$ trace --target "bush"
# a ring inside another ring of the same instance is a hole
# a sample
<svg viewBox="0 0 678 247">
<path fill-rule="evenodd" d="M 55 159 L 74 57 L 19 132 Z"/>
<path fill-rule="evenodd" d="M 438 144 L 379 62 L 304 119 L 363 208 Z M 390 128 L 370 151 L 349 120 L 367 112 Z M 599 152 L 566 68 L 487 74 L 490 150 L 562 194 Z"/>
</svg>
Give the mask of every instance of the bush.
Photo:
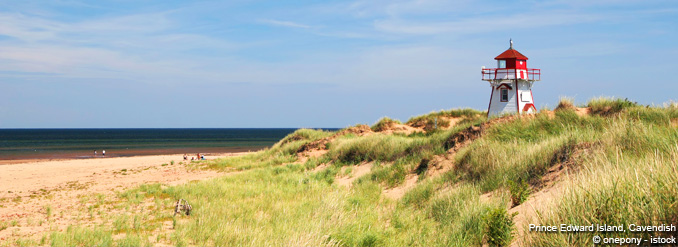
<svg viewBox="0 0 678 247">
<path fill-rule="evenodd" d="M 487 243 L 491 246 L 505 246 L 509 245 L 513 237 L 513 231 L 512 233 L 514 227 L 513 218 L 516 214 L 509 215 L 504 207 L 497 207 L 489 210 L 485 217 L 486 226 L 485 230 L 485 234 L 487 239 Z"/>
<path fill-rule="evenodd" d="M 515 182 L 511 180 L 508 181 L 508 185 L 511 196 L 511 199 L 514 206 L 519 205 L 526 201 L 530 194 L 530 187 L 528 183 L 523 180 L 524 179 L 519 178 L 517 182 Z"/>
</svg>

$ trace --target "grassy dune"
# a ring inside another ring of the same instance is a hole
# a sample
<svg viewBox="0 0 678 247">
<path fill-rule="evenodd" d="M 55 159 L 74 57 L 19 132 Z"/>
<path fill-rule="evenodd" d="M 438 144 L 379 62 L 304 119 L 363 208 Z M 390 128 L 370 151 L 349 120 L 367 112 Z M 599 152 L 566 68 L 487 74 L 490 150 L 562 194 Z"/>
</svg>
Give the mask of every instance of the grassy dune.
<svg viewBox="0 0 678 247">
<path fill-rule="evenodd" d="M 467 117 L 447 130 L 431 130 L 425 133 L 387 135 L 379 133 L 362 136 L 305 129 L 295 132 L 269 149 L 248 155 L 215 161 L 194 163 L 189 169 L 217 169 L 235 172 L 219 178 L 170 187 L 159 184 L 144 185 L 109 198 L 98 198 L 97 203 L 82 210 L 82 224 L 44 236 L 40 242 L 21 240 L 11 244 L 23 245 L 44 244 L 55 246 L 137 246 L 163 244 L 186 246 L 449 246 L 507 245 L 513 241 L 540 246 L 575 246 L 592 245 L 591 238 L 595 233 L 557 234 L 530 233 L 518 235 L 517 217 L 509 211 L 527 200 L 541 200 L 537 192 L 556 183 L 561 190 L 531 223 L 543 225 L 575 224 L 588 225 L 592 223 L 652 225 L 678 223 L 678 106 L 671 104 L 661 107 L 641 106 L 626 100 L 599 98 L 588 103 L 592 115 L 581 116 L 575 113 L 572 102 L 566 102 L 554 112 L 543 111 L 535 116 L 482 120 L 485 113 L 469 110 L 455 110 L 433 113 L 411 119 L 406 123 L 426 123 L 438 116 Z M 354 180 L 350 187 L 339 186 L 334 181 L 342 170 L 366 162 L 373 163 L 370 173 Z M 323 155 L 299 163 L 297 154 L 304 144 L 330 137 Z M 408 174 L 419 174 L 418 182 L 400 199 L 391 199 L 383 195 L 386 189 L 402 186 Z M 448 157 L 455 166 L 442 174 L 425 176 L 426 160 Z M 455 144 L 454 139 L 470 130 L 481 129 L 481 135 L 453 153 L 447 153 Z M 173 216 L 173 202 L 179 198 L 187 199 L 193 206 L 192 216 Z M 653 233 L 635 234 L 627 232 L 602 236 L 649 236 Z M 378 130 L 396 120 L 386 119 L 372 128 Z M 567 169 L 562 174 L 554 173 L 554 168 Z M 547 183 L 545 178 L 557 175 L 556 179 Z"/>
</svg>

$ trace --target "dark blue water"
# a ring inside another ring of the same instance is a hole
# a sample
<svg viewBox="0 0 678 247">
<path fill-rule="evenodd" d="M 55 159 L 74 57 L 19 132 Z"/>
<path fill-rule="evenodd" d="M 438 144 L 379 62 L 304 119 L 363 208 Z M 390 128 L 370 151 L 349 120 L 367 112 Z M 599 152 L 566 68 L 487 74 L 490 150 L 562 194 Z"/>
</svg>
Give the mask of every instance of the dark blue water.
<svg viewBox="0 0 678 247">
<path fill-rule="evenodd" d="M 216 153 L 258 150 L 272 145 L 297 129 L 283 129 L 0 129 L 0 160 L 15 159 L 85 158 L 94 157 L 94 149 L 100 157 L 102 150 L 106 150 L 106 157 L 161 154 L 190 153 Z"/>
</svg>

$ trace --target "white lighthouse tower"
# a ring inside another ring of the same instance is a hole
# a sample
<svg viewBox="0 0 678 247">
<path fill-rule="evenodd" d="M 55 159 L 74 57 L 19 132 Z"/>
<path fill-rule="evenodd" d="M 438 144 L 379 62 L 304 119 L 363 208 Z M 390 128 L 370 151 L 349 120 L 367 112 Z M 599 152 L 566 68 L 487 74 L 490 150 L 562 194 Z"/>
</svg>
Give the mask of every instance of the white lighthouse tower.
<svg viewBox="0 0 678 247">
<path fill-rule="evenodd" d="M 526 62 L 528 58 L 513 48 L 513 42 L 511 39 L 510 44 L 510 48 L 496 57 L 497 63 L 497 68 L 486 69 L 483 65 L 482 72 L 482 80 L 490 82 L 492 89 L 488 111 L 488 117 L 499 116 L 506 114 L 515 114 L 532 113 L 536 112 L 533 99 L 531 88 L 534 82 L 540 80 L 540 69 L 527 68 Z"/>
</svg>

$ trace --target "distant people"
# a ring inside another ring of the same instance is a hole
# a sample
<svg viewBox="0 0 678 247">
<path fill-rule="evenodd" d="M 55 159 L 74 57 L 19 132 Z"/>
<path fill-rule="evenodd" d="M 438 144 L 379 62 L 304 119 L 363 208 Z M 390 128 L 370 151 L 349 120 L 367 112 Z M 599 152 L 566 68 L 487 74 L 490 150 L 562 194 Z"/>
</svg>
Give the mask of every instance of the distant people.
<svg viewBox="0 0 678 247">
<path fill-rule="evenodd" d="M 199 160 L 200 160 L 200 153 L 197 153 L 196 155 L 196 159 Z"/>
<path fill-rule="evenodd" d="M 102 150 L 102 156 L 106 157 L 105 156 L 106 152 L 105 150 Z"/>
<path fill-rule="evenodd" d="M 98 156 L 97 155 L 97 151 L 95 149 L 94 151 L 94 157 Z"/>
<path fill-rule="evenodd" d="M 187 154 L 184 154 L 183 159 L 185 162 L 187 159 Z"/>
<path fill-rule="evenodd" d="M 195 157 L 191 157 L 191 161 L 194 161 Z"/>
<path fill-rule="evenodd" d="M 201 160 L 205 160 L 204 155 L 202 155 L 200 156 Z"/>
</svg>

